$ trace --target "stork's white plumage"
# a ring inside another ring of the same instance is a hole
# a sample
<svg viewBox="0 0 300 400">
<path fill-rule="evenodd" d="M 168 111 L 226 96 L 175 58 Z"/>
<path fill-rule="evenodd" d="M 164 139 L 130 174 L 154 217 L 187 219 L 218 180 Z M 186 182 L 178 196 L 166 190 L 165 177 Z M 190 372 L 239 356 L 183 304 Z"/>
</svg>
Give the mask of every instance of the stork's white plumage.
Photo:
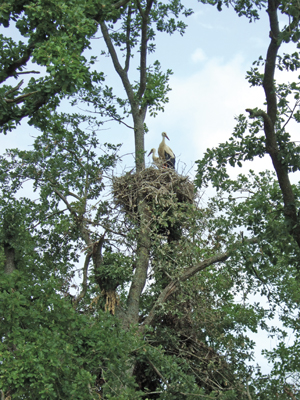
<svg viewBox="0 0 300 400">
<path fill-rule="evenodd" d="M 169 141 L 170 140 L 167 135 L 166 132 L 162 132 L 162 138 L 163 138 L 158 148 L 158 153 L 159 157 L 163 160 L 165 168 L 166 167 L 175 169 L 175 156 L 173 152 L 169 146 L 165 143 L 165 139 L 166 137 Z"/>
<path fill-rule="evenodd" d="M 159 157 L 157 157 L 155 156 L 156 150 L 155 148 L 152 148 L 148 155 L 149 157 L 152 153 L 152 158 L 153 162 L 156 166 L 160 168 L 161 167 L 163 166 L 163 160 Z"/>
</svg>

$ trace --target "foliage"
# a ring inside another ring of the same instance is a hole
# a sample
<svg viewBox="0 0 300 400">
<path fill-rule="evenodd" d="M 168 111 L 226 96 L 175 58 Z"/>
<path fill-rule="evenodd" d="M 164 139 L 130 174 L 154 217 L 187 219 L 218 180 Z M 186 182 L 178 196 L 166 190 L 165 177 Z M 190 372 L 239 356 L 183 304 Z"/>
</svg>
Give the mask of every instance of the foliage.
<svg viewBox="0 0 300 400">
<path fill-rule="evenodd" d="M 130 332 L 126 333 L 116 325 L 116 320 L 109 315 L 102 312 L 81 314 L 76 312 L 69 296 L 63 297 L 56 291 L 60 291 L 61 281 L 52 277 L 42 281 L 37 279 L 29 286 L 30 274 L 15 272 L 10 275 L 1 274 L 1 293 L 0 302 L 1 326 L 0 330 L 2 339 L 0 350 L 1 357 L 0 372 L 2 384 L 1 388 L 7 395 L 11 394 L 15 398 L 38 397 L 42 399 L 62 399 L 66 398 L 83 399 L 94 399 L 93 393 L 98 390 L 99 386 L 96 382 L 101 380 L 105 381 L 105 385 L 101 384 L 103 393 L 110 399 L 131 398 L 132 393 L 130 388 L 134 388 L 134 384 L 126 379 L 127 390 L 121 387 L 114 377 L 118 376 L 121 381 L 125 380 L 126 372 L 124 367 L 128 361 L 128 350 L 138 345 L 136 337 Z M 102 360 L 101 370 L 99 370 L 99 356 Z"/>
<path fill-rule="evenodd" d="M 219 191 L 219 197 L 224 206 L 224 215 L 230 215 L 229 226 L 245 226 L 248 234 L 255 235 L 260 238 L 257 252 L 243 253 L 246 270 L 255 277 L 257 291 L 260 286 L 260 293 L 267 295 L 272 312 L 278 310 L 284 328 L 290 328 L 294 333 L 294 342 L 291 346 L 284 345 L 284 339 L 287 335 L 286 331 L 277 330 L 279 343 L 276 350 L 264 352 L 274 366 L 270 377 L 265 376 L 259 371 L 250 388 L 252 395 L 260 399 L 269 398 L 296 398 L 299 391 L 298 379 L 299 368 L 295 363 L 287 361 L 299 358 L 299 343 L 297 322 L 299 313 L 299 294 L 296 288 L 299 283 L 299 183 L 291 184 L 289 174 L 299 171 L 299 146 L 293 139 L 289 130 L 292 123 L 297 124 L 299 120 L 297 108 L 299 104 L 299 81 L 279 84 L 275 81 L 275 70 L 297 71 L 299 67 L 299 5 L 291 1 L 279 3 L 268 1 L 268 11 L 270 26 L 270 42 L 265 60 L 262 56 L 253 63 L 253 67 L 246 75 L 251 86 L 262 86 L 266 96 L 266 111 L 260 108 L 248 109 L 249 117 L 243 115 L 237 116 L 237 124 L 231 137 L 226 143 L 222 143 L 215 149 L 208 149 L 202 159 L 198 161 L 198 171 L 196 182 L 199 187 L 211 184 Z M 229 167 L 242 167 L 245 161 L 252 161 L 258 157 L 262 158 L 270 156 L 276 176 L 266 172 L 256 175 L 250 170 L 250 179 L 241 174 L 236 180 L 230 179 Z M 281 55 L 277 52 L 284 43 L 297 43 L 297 52 Z M 289 24 L 279 30 L 278 17 L 283 14 L 288 15 Z M 223 201 L 224 193 L 229 193 L 230 205 Z M 275 335 L 276 329 L 270 333 Z"/>
<path fill-rule="evenodd" d="M 104 18 L 118 18 L 120 14 L 119 5 L 108 2 L 97 7 L 93 0 L 86 2 L 76 1 L 24 1 L 8 0 L 0 5 L 0 22 L 6 29 L 13 24 L 23 39 L 18 41 L 0 34 L 0 60 L 1 64 L 0 83 L 7 81 L 9 83 L 1 87 L 0 92 L 1 105 L 0 118 L 1 129 L 5 134 L 15 128 L 25 116 L 29 116 L 29 124 L 38 124 L 41 112 L 46 113 L 54 109 L 59 105 L 62 98 L 77 91 L 81 88 L 91 88 L 93 81 L 101 80 L 101 75 L 96 71 L 89 70 L 95 61 L 94 57 L 87 59 L 83 54 L 84 50 L 90 48 L 90 39 L 95 33 L 97 29 L 97 20 Z M 22 90 L 23 80 L 19 81 L 17 85 L 13 84 L 11 78 L 18 79 L 21 74 L 26 74 L 31 76 L 26 83 L 26 87 Z M 42 78 L 34 78 L 34 74 L 43 74 Z M 28 66 L 36 69 L 25 71 Z"/>
</svg>

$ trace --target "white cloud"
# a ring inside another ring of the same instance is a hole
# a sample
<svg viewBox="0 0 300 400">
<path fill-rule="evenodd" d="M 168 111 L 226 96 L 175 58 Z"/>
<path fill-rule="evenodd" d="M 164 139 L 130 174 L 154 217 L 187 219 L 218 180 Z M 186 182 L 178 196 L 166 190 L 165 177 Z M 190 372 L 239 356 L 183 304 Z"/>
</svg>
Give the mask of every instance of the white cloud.
<svg viewBox="0 0 300 400">
<path fill-rule="evenodd" d="M 208 59 L 205 53 L 201 48 L 198 48 L 192 53 L 191 58 L 194 63 L 197 63 L 202 62 Z"/>
<path fill-rule="evenodd" d="M 214 58 L 209 60 L 201 65 L 201 69 L 189 76 L 178 78 L 172 77 L 170 84 L 173 89 L 169 96 L 170 101 L 165 109 L 165 113 L 159 115 L 156 120 L 151 120 L 149 124 L 150 131 L 149 140 L 153 142 L 149 148 L 153 147 L 160 142 L 160 134 L 163 130 L 167 131 L 171 140 L 170 144 L 174 152 L 188 165 L 201 157 L 206 148 L 216 146 L 229 138 L 235 125 L 234 117 L 245 112 L 245 108 L 262 107 L 264 96 L 262 88 L 250 88 L 245 78 L 247 66 L 242 56 L 238 55 L 226 63 L 222 59 Z"/>
<path fill-rule="evenodd" d="M 204 14 L 203 10 L 199 9 L 201 10 L 194 11 L 192 15 L 192 18 L 196 20 Z"/>
</svg>

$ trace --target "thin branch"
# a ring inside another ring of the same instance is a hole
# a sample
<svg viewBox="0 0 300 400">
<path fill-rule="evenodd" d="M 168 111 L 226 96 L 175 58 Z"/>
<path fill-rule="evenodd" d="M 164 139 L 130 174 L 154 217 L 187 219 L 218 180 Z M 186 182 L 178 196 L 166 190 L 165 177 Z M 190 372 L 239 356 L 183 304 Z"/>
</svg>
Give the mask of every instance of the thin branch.
<svg viewBox="0 0 300 400">
<path fill-rule="evenodd" d="M 132 11 L 130 5 L 128 8 L 127 20 L 126 33 L 126 52 L 125 65 L 124 69 L 127 73 L 128 72 L 131 55 L 130 36 L 131 32 L 131 13 Z"/>
<path fill-rule="evenodd" d="M 38 93 L 38 91 L 34 91 L 34 92 L 27 93 L 17 97 L 18 98 L 10 99 L 4 98 L 4 101 L 7 103 L 14 103 L 18 104 L 24 101 L 25 99 L 26 98 L 34 94 Z"/>
<path fill-rule="evenodd" d="M 36 74 L 40 74 L 40 71 L 36 71 L 32 70 L 33 71 L 24 71 L 15 73 L 18 75 L 25 74 L 35 73 Z"/>
<path fill-rule="evenodd" d="M 147 392 L 143 394 L 142 392 L 141 396 L 143 396 L 141 397 L 150 395 L 155 394 L 161 394 L 164 392 L 162 391 L 155 391 L 151 392 Z"/>
<path fill-rule="evenodd" d="M 127 238 L 127 234 L 121 233 L 123 232 L 116 231 L 110 228 L 104 224 L 101 224 L 103 223 L 93 221 L 87 218 L 84 218 L 84 221 L 94 226 L 99 226 L 105 230 L 107 232 L 112 233 L 116 235 L 118 235 L 122 237 Z"/>
<path fill-rule="evenodd" d="M 75 198 L 79 201 L 81 201 L 81 198 L 79 196 L 72 192 L 68 191 L 68 195 L 69 195 Z"/>
<path fill-rule="evenodd" d="M 66 205 L 68 210 L 69 210 L 71 214 L 73 214 L 77 216 L 77 214 L 71 206 L 65 196 L 63 196 L 59 190 L 52 185 L 54 184 L 51 184 L 52 187 L 54 191 Z"/>
<path fill-rule="evenodd" d="M 152 362 L 148 357 L 147 359 L 148 363 L 149 363 L 156 373 L 166 386 L 168 390 L 170 387 L 170 386 L 167 381 L 164 377 Z M 209 396 L 207 396 L 200 394 L 186 393 L 178 391 L 178 393 L 179 393 L 184 396 L 193 396 L 203 398 L 212 398 Z M 220 389 L 222 389 L 221 386 Z M 148 392 L 147 394 L 149 394 Z"/>
<path fill-rule="evenodd" d="M 16 91 L 21 87 L 24 82 L 23 78 L 15 87 L 9 90 L 5 93 L 5 97 L 6 96 Z"/>
<path fill-rule="evenodd" d="M 198 394 L 191 393 L 179 392 L 182 396 L 187 396 L 185 397 L 190 396 L 188 397 L 192 396 L 201 398 L 210 399 L 211 399 L 211 396 L 206 395 Z"/>
<path fill-rule="evenodd" d="M 134 130 L 134 127 L 129 125 L 126 123 L 120 118 L 118 118 L 112 115 L 107 115 L 111 117 L 111 119 L 106 120 L 102 121 L 103 124 L 107 123 L 111 121 L 116 121 L 121 124 L 123 124 L 128 128 Z M 93 111 L 89 110 L 79 107 L 78 108 L 79 110 L 93 114 L 100 114 L 100 115 L 102 114 L 97 111 Z M 111 129 L 109 128 L 105 128 L 107 129 L 102 128 L 97 130 L 100 131 Z"/>
<path fill-rule="evenodd" d="M 299 103 L 298 101 L 297 101 L 294 106 L 290 113 L 290 115 L 288 119 L 285 123 L 282 128 L 282 130 L 284 130 L 286 126 L 293 117 L 296 107 L 298 107 Z"/>
<path fill-rule="evenodd" d="M 67 209 L 66 207 L 65 209 L 54 212 L 43 218 L 43 223 L 46 220 L 56 215 L 58 215 L 64 213 Z M 34 229 L 35 228 L 42 223 L 42 221 L 39 221 L 39 222 L 32 226 L 31 225 L 31 229 Z"/>
<path fill-rule="evenodd" d="M 121 124 L 125 125 L 127 128 L 134 130 L 134 127 L 131 126 L 126 123 L 120 119 L 112 116 L 112 120 L 114 120 L 120 123 Z M 106 121 L 103 122 L 110 122 L 110 120 Z"/>
<path fill-rule="evenodd" d="M 75 151 L 74 151 L 63 146 L 61 146 L 62 149 L 74 156 L 80 166 L 84 169 L 85 169 L 85 167 L 82 163 L 80 157 L 78 157 L 78 156 Z"/>
<path fill-rule="evenodd" d="M 127 94 L 129 100 L 132 107 L 135 105 L 134 93 L 131 86 L 128 76 L 126 72 L 122 67 L 118 59 L 118 57 L 111 39 L 106 25 L 104 22 L 100 22 L 100 27 L 109 52 L 111 57 L 116 71 L 120 77 L 122 81 L 125 90 Z"/>
<path fill-rule="evenodd" d="M 67 208 L 71 214 L 75 216 L 79 227 L 81 232 L 81 236 L 87 245 L 91 244 L 90 234 L 89 230 L 85 227 L 84 222 L 83 224 L 84 218 L 83 213 L 80 214 L 80 218 L 79 218 L 77 213 L 76 212 L 71 206 L 66 197 L 55 187 L 53 183 L 50 182 L 54 192 L 59 196 L 62 201 L 66 204 Z"/>
</svg>

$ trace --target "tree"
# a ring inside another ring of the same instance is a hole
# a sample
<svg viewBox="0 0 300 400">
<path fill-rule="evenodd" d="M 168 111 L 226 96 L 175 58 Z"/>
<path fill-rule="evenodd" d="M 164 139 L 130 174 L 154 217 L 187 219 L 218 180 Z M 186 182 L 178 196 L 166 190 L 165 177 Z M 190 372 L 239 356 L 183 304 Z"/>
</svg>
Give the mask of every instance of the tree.
<svg viewBox="0 0 300 400">
<path fill-rule="evenodd" d="M 0 23 L 5 29 L 13 24 L 24 40 L 17 42 L 8 36 L 0 35 L 1 51 L 0 55 L 1 63 L 0 84 L 12 78 L 19 79 L 20 75 L 27 74 L 31 76 L 26 87 L 22 90 L 23 79 L 16 85 L 10 83 L 2 86 L 0 93 L 1 103 L 0 125 L 2 131 L 6 133 L 15 128 L 24 117 L 29 117 L 29 124 L 38 124 L 40 116 L 47 114 L 47 110 L 53 110 L 58 106 L 62 98 L 77 91 L 82 87 L 90 88 L 93 81 L 98 81 L 102 75 L 90 70 L 90 66 L 94 63 L 94 59 L 87 60 L 83 54 L 84 50 L 89 47 L 89 40 L 96 31 L 98 21 L 105 19 L 119 19 L 123 7 L 129 0 L 122 0 L 114 2 L 106 1 L 97 7 L 93 1 L 83 3 L 79 1 L 51 1 L 47 2 L 39 1 L 21 1 L 10 0 L 0 5 Z M 31 66 L 31 61 L 38 69 L 27 71 L 25 67 Z M 34 74 L 41 74 L 45 75 L 38 79 L 34 78 Z"/>
<path fill-rule="evenodd" d="M 247 230 L 259 236 L 262 243 L 268 242 L 272 245 L 281 239 L 281 260 L 283 254 L 287 259 L 278 263 L 276 252 L 272 247 L 272 255 L 280 273 L 281 280 L 287 271 L 280 269 L 281 265 L 289 271 L 286 279 L 289 283 L 291 278 L 295 283 L 299 281 L 299 184 L 291 184 L 290 174 L 299 170 L 299 147 L 291 138 L 288 128 L 292 121 L 299 124 L 299 82 L 277 84 L 275 78 L 276 69 L 280 71 L 297 71 L 299 67 L 299 51 L 289 54 L 279 54 L 280 48 L 286 44 L 295 43 L 299 49 L 299 5 L 293 2 L 279 2 L 270 0 L 267 4 L 267 10 L 270 27 L 270 41 L 265 59 L 261 57 L 253 63 L 253 67 L 248 73 L 247 78 L 251 86 L 261 86 L 264 90 L 266 101 L 266 111 L 259 108 L 251 109 L 246 109 L 252 122 L 242 115 L 237 118 L 238 123 L 230 140 L 217 148 L 207 150 L 202 160 L 198 161 L 197 183 L 199 187 L 211 181 L 217 189 L 233 192 L 242 191 L 251 193 L 247 177 L 241 175 L 238 181 L 231 181 L 226 171 L 227 165 L 242 167 L 242 162 L 267 155 L 271 158 L 277 182 L 273 182 L 273 187 L 261 193 L 259 201 L 254 202 L 256 215 L 248 215 L 244 223 Z M 281 396 L 295 398 L 295 394 L 286 381 L 287 376 L 297 374 L 298 366 L 290 364 L 287 360 L 287 356 L 293 354 L 293 357 L 298 357 L 299 337 L 299 329 L 295 325 L 297 318 L 291 311 L 288 317 L 281 316 L 284 326 L 289 327 L 295 332 L 295 343 L 288 348 L 281 342 L 276 351 L 267 353 L 269 357 L 275 364 L 273 373 L 274 379 L 265 386 L 271 388 L 272 395 L 277 392 L 281 384 Z M 281 30 L 279 27 L 278 14 L 288 16 L 288 22 Z M 293 291 L 294 300 L 288 301 L 291 307 L 297 309 L 299 305 L 297 291 Z M 279 290 L 277 303 L 285 303 L 287 286 L 283 291 Z M 270 277 L 261 277 L 254 268 L 252 273 L 266 284 L 270 283 Z M 240 15 L 245 14 L 245 10 L 236 2 L 235 9 Z M 256 13 L 251 4 L 246 13 L 250 12 L 251 16 L 256 18 Z M 271 211 L 265 200 L 269 202 L 277 201 Z M 245 212 L 245 208 L 240 203 L 238 207 Z M 288 270 L 291 265 L 293 270 Z M 256 180 L 262 179 L 257 176 Z M 262 72 L 260 67 L 264 67 Z M 245 203 L 252 200 L 248 199 Z"/>
<path fill-rule="evenodd" d="M 146 54 L 155 50 L 155 35 L 162 31 L 183 33 L 185 26 L 178 16 L 191 14 L 179 1 L 163 2 L 146 0 L 109 2 L 70 5 L 70 16 L 63 11 L 60 18 L 79 18 L 85 33 L 76 55 L 89 45 L 88 39 L 96 30 L 95 20 L 98 21 L 109 55 L 125 89 L 126 98 L 116 96 L 112 88 L 105 86 L 103 73 L 90 73 L 82 58 L 78 58 L 78 76 L 64 77 L 75 84 L 70 90 L 59 88 L 57 93 L 73 94 L 72 103 L 90 105 L 97 114 L 60 113 L 53 105 L 51 95 L 38 113 L 32 114 L 31 123 L 40 131 L 32 150 L 9 149 L 1 158 L 1 206 L 2 224 L 0 233 L 1 253 L 0 329 L 2 362 L 0 366 L 1 397 L 51 399 L 64 398 L 97 399 L 172 399 L 193 398 L 239 399 L 288 398 L 297 394 L 278 363 L 272 380 L 267 381 L 262 374 L 255 375 L 245 361 L 250 359 L 254 343 L 246 336 L 246 329 L 256 331 L 259 325 L 264 328 L 277 305 L 284 306 L 287 324 L 297 326 L 292 312 L 298 300 L 297 275 L 299 249 L 288 237 L 288 226 L 284 225 L 278 185 L 269 174 L 242 176 L 236 181 L 220 180 L 221 176 L 205 174 L 214 159 L 206 159 L 202 178 L 217 181 L 223 190 L 205 207 L 197 204 L 193 186 L 189 179 L 171 171 L 145 167 L 144 133 L 147 111 L 155 115 L 167 101 L 169 71 L 163 73 L 158 61 L 148 66 Z M 127 116 L 131 116 L 135 142 L 136 169 L 117 177 L 110 175 L 119 159 L 119 146 L 99 143 L 97 133 L 107 116 L 129 126 Z M 268 311 L 258 304 L 250 305 L 246 297 L 256 291 L 268 296 L 271 306 Z M 233 193 L 243 190 L 249 197 L 243 202 L 231 196 L 224 198 L 226 189 Z M 35 199 L 20 195 L 22 185 L 29 185 L 36 193 Z M 10 117 L 10 121 L 18 122 L 21 115 L 30 115 L 28 106 Z M 53 30 L 59 38 L 65 25 L 55 20 Z M 256 10 L 249 12 L 249 4 L 240 4 L 239 12 L 256 16 Z M 130 71 L 131 61 L 138 53 L 137 74 Z M 243 238 L 237 230 L 248 226 L 251 236 Z M 269 357 L 288 357 L 281 347 Z M 297 372 L 297 360 L 288 364 L 289 371 Z M 74 58 L 65 45 L 66 57 Z M 235 301 L 236 295 L 242 296 L 242 304 Z M 14 125 L 3 125 L 5 132 Z M 59 71 L 67 69 L 58 63 Z M 29 101 L 32 94 L 20 100 Z M 79 286 L 73 278 L 82 279 Z M 124 66 L 120 61 L 124 53 Z M 106 194 L 111 186 L 110 197 Z"/>
</svg>

